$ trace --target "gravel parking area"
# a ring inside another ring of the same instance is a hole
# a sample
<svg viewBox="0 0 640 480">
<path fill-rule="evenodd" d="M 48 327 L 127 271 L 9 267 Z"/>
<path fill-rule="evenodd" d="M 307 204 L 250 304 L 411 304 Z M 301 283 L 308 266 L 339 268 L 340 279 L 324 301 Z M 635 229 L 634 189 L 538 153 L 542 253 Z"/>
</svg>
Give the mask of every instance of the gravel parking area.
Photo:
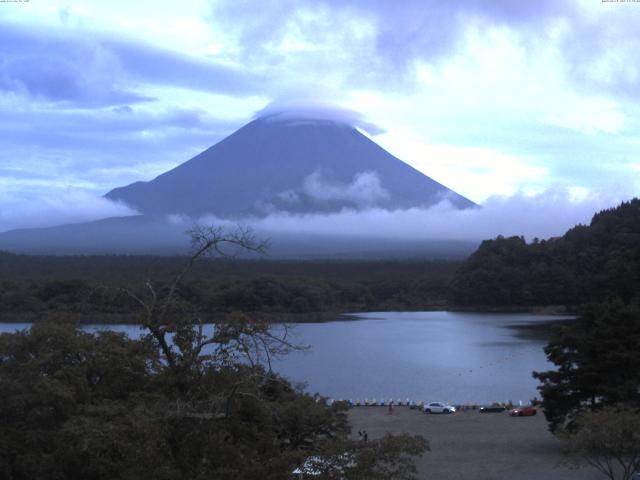
<svg viewBox="0 0 640 480">
<path fill-rule="evenodd" d="M 357 431 L 365 429 L 370 438 L 376 438 L 388 433 L 422 434 L 429 442 L 432 450 L 417 461 L 421 479 L 456 480 L 602 480 L 602 475 L 589 466 L 574 470 L 565 464 L 560 442 L 547 429 L 547 424 L 541 412 L 537 416 L 512 418 L 506 413 L 479 413 L 473 410 L 454 414 L 426 414 L 404 407 L 396 407 L 391 415 L 386 407 L 355 407 L 350 410 L 349 416 L 353 429 L 353 438 L 358 438 Z"/>
</svg>

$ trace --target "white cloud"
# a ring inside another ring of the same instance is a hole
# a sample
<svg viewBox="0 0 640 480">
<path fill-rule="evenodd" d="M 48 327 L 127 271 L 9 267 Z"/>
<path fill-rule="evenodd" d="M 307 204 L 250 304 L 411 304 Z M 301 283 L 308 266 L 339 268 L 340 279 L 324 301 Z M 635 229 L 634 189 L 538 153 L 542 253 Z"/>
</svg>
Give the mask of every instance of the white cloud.
<svg viewBox="0 0 640 480">
<path fill-rule="evenodd" d="M 265 214 L 269 214 L 280 211 L 286 212 L 291 211 L 323 211 L 327 206 L 332 210 L 345 207 L 361 209 L 370 208 L 381 204 L 390 198 L 389 192 L 384 188 L 377 172 L 373 171 L 366 171 L 355 174 L 351 182 L 343 182 L 325 177 L 321 171 L 316 171 L 306 176 L 299 188 L 284 191 L 279 193 L 270 201 L 258 202 L 256 207 Z"/>
<path fill-rule="evenodd" d="M 22 194 L 18 192 L 10 192 L 8 188 L 0 188 L 0 232 L 21 228 L 44 227 L 73 223 L 77 223 L 117 216 L 128 216 L 138 214 L 135 211 L 123 204 L 114 202 L 83 189 L 71 188 L 64 191 L 44 194 Z M 4 187 L 6 182 L 11 180 L 0 178 L 0 187 Z"/>
<path fill-rule="evenodd" d="M 182 161 L 230 133 L 269 100 L 285 94 L 287 98 L 302 85 L 324 85 L 308 88 L 305 113 L 354 124 L 372 134 L 384 127 L 388 134 L 375 138 L 393 154 L 469 198 L 479 202 L 494 194 L 508 195 L 518 191 L 536 192 L 560 182 L 570 188 L 598 189 L 606 175 L 609 183 L 638 173 L 625 163 L 636 156 L 636 145 L 627 141 L 640 119 L 637 52 L 640 42 L 637 27 L 640 9 L 630 2 L 614 4 L 595 0 L 522 2 L 409 0 L 399 3 L 371 0 L 272 1 L 260 6 L 260 15 L 249 15 L 253 6 L 249 0 L 197 0 L 183 4 L 141 0 L 137 2 L 34 2 L 4 11 L 3 22 L 16 29 L 18 40 L 7 52 L 19 58 L 36 46 L 44 51 L 42 58 L 60 60 L 47 75 L 68 64 L 67 82 L 76 81 L 81 98 L 95 99 L 94 86 L 124 102 L 122 91 L 158 99 L 138 106 L 158 113 L 175 105 L 206 110 L 210 116 L 228 121 L 229 126 L 196 133 L 168 124 L 150 123 L 144 131 L 122 119 L 122 130 L 105 121 L 110 113 L 90 102 L 85 112 L 44 103 L 37 98 L 17 96 L 31 112 L 22 119 L 13 107 L 3 112 L 0 169 L 12 163 L 23 163 L 25 175 L 41 174 L 50 155 L 80 160 L 53 163 L 63 182 L 104 191 L 137 180 L 145 180 Z M 52 110 L 69 116 L 68 125 L 58 129 L 59 120 L 42 117 Z M 16 73 L 35 75 L 43 66 Z M 97 125 L 89 137 L 83 126 Z M 32 123 L 45 123 L 51 127 L 34 129 Z M 101 175 L 98 183 L 86 163 Z M 121 174 L 124 161 L 132 174 Z M 51 88 L 54 80 L 47 80 L 41 88 Z M 83 71 L 83 83 L 74 74 Z"/>
<path fill-rule="evenodd" d="M 445 240 L 478 241 L 499 236 L 525 236 L 529 241 L 535 237 L 548 238 L 561 235 L 577 224 L 588 224 L 595 213 L 605 208 L 616 206 L 622 200 L 610 194 L 571 190 L 561 188 L 549 190 L 533 195 L 518 193 L 514 195 L 489 198 L 480 208 L 461 210 L 456 209 L 445 201 L 427 209 L 415 208 L 400 210 L 388 210 L 381 208 L 369 208 L 361 210 L 348 209 L 328 214 L 296 214 L 277 212 L 262 218 L 244 219 L 242 223 L 252 226 L 258 233 L 277 238 L 278 233 L 343 236 L 411 240 Z M 213 216 L 202 216 L 197 223 L 233 226 L 233 222 L 219 219 Z M 184 225 L 190 224 L 191 220 L 180 218 Z"/>
<path fill-rule="evenodd" d="M 608 133 L 618 133 L 625 127 L 625 117 L 619 106 L 611 100 L 597 97 L 584 98 L 567 93 L 561 100 L 548 107 L 549 111 L 547 115 L 543 120 L 553 125 L 574 130 L 586 134 L 594 134 L 599 132 Z"/>
<path fill-rule="evenodd" d="M 356 174 L 352 182 L 348 184 L 344 184 L 329 181 L 323 178 L 320 172 L 314 172 L 305 179 L 302 191 L 311 197 L 315 199 L 326 201 L 341 200 L 351 201 L 360 206 L 372 205 L 379 201 L 390 198 L 387 190 L 383 188 L 378 173 L 369 171 Z"/>
<path fill-rule="evenodd" d="M 356 127 L 372 135 L 376 135 L 385 132 L 381 127 L 365 120 L 364 116 L 360 113 L 327 100 L 330 96 L 325 88 L 320 88 L 315 93 L 302 97 L 294 95 L 288 95 L 272 102 L 255 114 L 255 118 L 271 118 L 278 121 L 287 120 L 295 121 L 300 120 L 323 120 Z"/>
<path fill-rule="evenodd" d="M 390 132 L 380 137 L 381 144 L 398 157 L 426 175 L 476 202 L 482 202 L 494 195 L 513 195 L 519 190 L 534 187 L 534 190 L 544 190 L 548 171 L 544 166 L 536 165 L 535 158 L 524 156 L 520 157 L 491 148 L 469 147 L 441 144 L 429 144 L 413 139 L 411 134 L 402 132 Z"/>
</svg>

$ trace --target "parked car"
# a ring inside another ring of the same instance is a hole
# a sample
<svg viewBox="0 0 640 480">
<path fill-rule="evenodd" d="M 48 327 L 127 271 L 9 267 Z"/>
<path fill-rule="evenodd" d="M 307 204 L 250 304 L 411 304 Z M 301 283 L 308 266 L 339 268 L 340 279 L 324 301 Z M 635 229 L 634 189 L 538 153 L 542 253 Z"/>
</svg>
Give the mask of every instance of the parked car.
<svg viewBox="0 0 640 480">
<path fill-rule="evenodd" d="M 480 407 L 479 412 L 482 413 L 498 413 L 503 412 L 507 409 L 503 406 L 496 405 L 493 405 L 489 406 L 484 406 Z"/>
<path fill-rule="evenodd" d="M 434 402 L 424 405 L 424 413 L 452 413 L 456 412 L 456 408 L 454 406 L 439 402 Z"/>
<path fill-rule="evenodd" d="M 516 417 L 517 416 L 533 416 L 537 414 L 537 409 L 534 407 L 530 405 L 530 406 L 519 407 L 511 410 L 510 412 L 510 416 Z"/>
</svg>

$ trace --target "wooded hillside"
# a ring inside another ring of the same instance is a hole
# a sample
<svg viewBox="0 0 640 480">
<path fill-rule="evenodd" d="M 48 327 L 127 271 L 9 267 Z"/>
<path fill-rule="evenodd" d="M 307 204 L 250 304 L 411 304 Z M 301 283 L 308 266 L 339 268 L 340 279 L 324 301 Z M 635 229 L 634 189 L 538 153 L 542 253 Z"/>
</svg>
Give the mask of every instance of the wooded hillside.
<svg viewBox="0 0 640 480">
<path fill-rule="evenodd" d="M 590 225 L 578 225 L 559 237 L 527 243 L 523 237 L 498 237 L 493 240 L 486 240 L 462 265 L 457 272 L 451 286 L 451 298 L 453 303 L 459 305 L 479 305 L 504 306 L 564 305 L 573 306 L 616 298 L 628 303 L 640 294 L 640 199 L 634 199 L 615 208 L 604 210 L 594 215 Z"/>
</svg>

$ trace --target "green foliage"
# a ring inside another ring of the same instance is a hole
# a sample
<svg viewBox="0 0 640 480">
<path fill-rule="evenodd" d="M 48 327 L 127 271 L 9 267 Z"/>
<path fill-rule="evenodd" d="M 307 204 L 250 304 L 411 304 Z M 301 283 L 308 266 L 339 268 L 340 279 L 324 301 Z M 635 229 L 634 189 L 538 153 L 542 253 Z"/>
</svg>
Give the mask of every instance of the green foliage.
<svg viewBox="0 0 640 480">
<path fill-rule="evenodd" d="M 417 470 L 412 457 L 421 455 L 429 449 L 429 443 L 422 437 L 405 434 L 393 436 L 388 434 L 378 440 L 361 444 L 355 455 L 356 461 L 350 475 L 346 475 L 346 479 L 363 479 L 374 480 L 397 479 L 416 479 Z"/>
<path fill-rule="evenodd" d="M 309 471 L 314 472 L 316 478 L 342 480 L 385 480 L 389 479 L 404 480 L 415 480 L 418 471 L 412 458 L 430 450 L 428 442 L 422 436 L 412 436 L 407 434 L 397 435 L 386 434 L 379 439 L 371 439 L 365 442 L 352 442 L 339 439 L 324 443 L 313 456 L 308 457 L 303 465 Z M 303 478 L 313 477 L 309 475 Z"/>
<path fill-rule="evenodd" d="M 183 306 L 189 304 L 203 316 L 216 320 L 236 311 L 251 312 L 281 319 L 283 314 L 291 315 L 295 321 L 316 320 L 318 312 L 333 315 L 347 311 L 359 311 L 431 308 L 445 303 L 448 285 L 457 267 L 457 263 L 420 261 L 410 262 L 354 261 L 336 262 L 252 261 L 238 260 L 205 259 L 195 265 L 189 281 L 182 282 L 177 293 Z M 4 254 L 0 253 L 0 264 L 5 257 L 6 270 L 0 269 L 0 288 L 0 315 L 5 321 L 36 320 L 61 314 L 74 316 L 76 321 L 99 323 L 131 323 L 136 321 L 136 302 L 119 294 L 115 288 L 102 288 L 109 285 L 141 293 L 139 286 L 145 284 L 150 271 L 158 264 L 162 274 L 153 276 L 155 289 L 162 293 L 170 284 L 170 266 L 177 270 L 184 257 L 41 257 Z M 130 277 L 122 280 L 119 268 L 130 273 Z M 48 278 L 53 272 L 61 278 Z M 106 266 L 105 261 L 113 262 L 113 266 Z"/>
<path fill-rule="evenodd" d="M 145 333 L 139 341 L 109 331 L 91 335 L 68 323 L 39 322 L 29 330 L 0 336 L 0 479 L 14 480 L 65 479 L 232 479 L 263 480 L 287 478 L 307 457 L 340 453 L 339 458 L 355 458 L 363 461 L 349 466 L 350 478 L 414 479 L 413 457 L 422 453 L 427 446 L 422 438 L 387 438 L 364 445 L 348 439 L 347 405 L 318 402 L 271 371 L 271 358 L 298 347 L 287 342 L 287 325 L 275 330 L 268 324 L 236 313 L 217 325 L 207 335 L 197 311 L 203 300 L 198 290 L 181 282 L 197 259 L 213 251 L 220 253 L 223 246 L 259 252 L 264 249 L 245 229 L 229 234 L 222 229 L 195 227 L 191 233 L 194 251 L 183 269 L 168 283 L 148 281 L 140 292 L 126 288 L 104 289 L 126 308 L 132 303 Z M 45 301 L 63 296 L 67 301 L 85 285 L 74 282 L 55 282 L 41 293 Z M 269 299 L 284 296 L 276 284 L 267 283 L 259 286 Z"/>
<path fill-rule="evenodd" d="M 571 458 L 578 466 L 585 461 L 605 476 L 611 480 L 630 480 L 635 472 L 640 471 L 640 412 L 636 409 L 606 407 L 598 411 L 583 412 L 575 419 L 580 428 L 575 432 L 563 435 L 568 453 L 572 456 Z"/>
<path fill-rule="evenodd" d="M 133 392 L 145 390 L 149 383 L 149 370 L 147 364 L 154 355 L 142 343 L 129 341 L 122 335 L 111 332 L 89 335 L 67 325 L 48 323 L 36 324 L 30 331 L 0 335 L 0 444 L 5 445 L 6 478 L 56 478 L 49 473 L 59 471 L 64 462 L 60 461 L 61 449 L 69 448 L 69 442 L 62 440 L 68 436 L 69 429 L 91 410 L 108 412 L 112 408 L 122 410 Z"/>
<path fill-rule="evenodd" d="M 640 406 L 640 308 L 636 306 L 624 306 L 618 303 L 606 305 L 593 305 L 586 307 L 578 319 L 574 322 L 558 327 L 545 350 L 548 359 L 557 366 L 557 370 L 542 372 L 534 372 L 534 377 L 543 382 L 539 389 L 543 398 L 546 417 L 552 430 L 571 426 L 576 414 L 583 410 L 596 409 L 606 405 L 627 404 Z"/>
<path fill-rule="evenodd" d="M 594 301 L 604 301 L 616 298 L 628 303 L 637 298 L 640 287 L 640 199 L 633 199 L 612 209 L 601 211 L 594 216 L 589 226 L 575 226 L 563 236 L 527 244 L 522 237 L 499 238 L 485 241 L 462 265 L 456 274 L 451 286 L 451 300 L 459 305 L 489 305 L 493 306 L 516 305 L 526 306 L 539 305 L 564 305 L 575 306 Z"/>
<path fill-rule="evenodd" d="M 286 381 L 260 367 L 225 363 L 214 353 L 201 357 L 187 355 L 188 346 L 183 346 L 181 369 L 173 369 L 158 360 L 161 353 L 147 340 L 133 341 L 119 334 L 107 332 L 91 336 L 71 325 L 43 322 L 34 325 L 30 331 L 0 335 L 0 444 L 2 448 L 0 478 L 31 480 L 57 478 L 73 479 L 154 478 L 281 479 L 313 451 L 323 451 L 336 440 L 342 448 L 359 452 L 360 444 L 347 440 L 346 406 L 337 404 L 328 407 L 289 385 Z M 401 439 L 396 443 L 384 443 L 389 462 L 405 466 L 412 455 L 420 453 L 419 445 Z M 225 346 L 234 348 L 232 339 Z"/>
</svg>

